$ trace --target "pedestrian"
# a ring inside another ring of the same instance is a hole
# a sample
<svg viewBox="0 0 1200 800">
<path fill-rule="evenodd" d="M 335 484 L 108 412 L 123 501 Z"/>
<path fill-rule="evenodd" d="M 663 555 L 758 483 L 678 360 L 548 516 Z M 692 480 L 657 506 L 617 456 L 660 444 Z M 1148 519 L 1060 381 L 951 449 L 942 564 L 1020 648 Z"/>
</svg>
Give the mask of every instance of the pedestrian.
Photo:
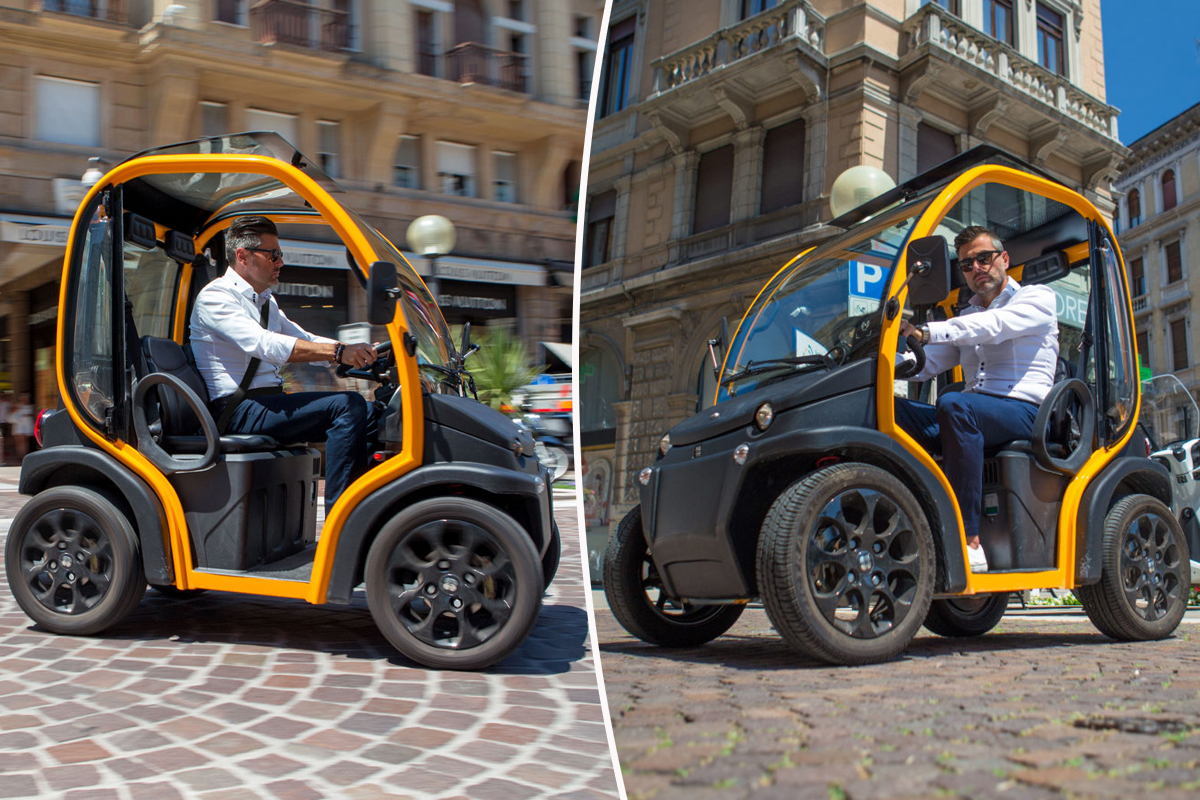
<svg viewBox="0 0 1200 800">
<path fill-rule="evenodd" d="M 6 392 L 0 395 L 0 465 L 7 465 L 10 451 L 13 446 L 12 434 L 9 421 L 11 406 L 11 394 Z"/>
<path fill-rule="evenodd" d="M 33 407 L 28 393 L 21 393 L 17 403 L 10 407 L 9 414 L 9 421 L 16 447 L 16 453 L 19 464 L 29 451 L 30 445 L 29 441 L 34 432 Z"/>
</svg>

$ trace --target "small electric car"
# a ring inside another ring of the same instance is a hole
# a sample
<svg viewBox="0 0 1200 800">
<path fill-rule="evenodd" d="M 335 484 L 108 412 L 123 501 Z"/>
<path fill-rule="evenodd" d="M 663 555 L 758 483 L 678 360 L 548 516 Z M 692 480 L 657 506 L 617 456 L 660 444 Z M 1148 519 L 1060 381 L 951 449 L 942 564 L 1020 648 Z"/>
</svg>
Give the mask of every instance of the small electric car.
<svg viewBox="0 0 1200 800">
<path fill-rule="evenodd" d="M 521 645 L 537 619 L 544 589 L 555 574 L 561 545 L 553 522 L 549 473 L 536 461 L 533 439 L 505 416 L 466 396 L 469 328 L 457 349 L 436 302 L 412 266 L 386 238 L 336 199 L 337 185 L 275 133 L 249 133 L 193 141 L 142 152 L 109 171 L 87 194 L 73 222 L 61 283 L 57 356 L 61 408 L 39 419 L 42 447 L 23 461 L 19 491 L 32 497 L 10 525 L 5 553 L 7 581 L 22 610 L 39 625 L 58 634 L 91 634 L 118 624 L 139 603 L 147 584 L 178 597 L 209 589 L 345 605 L 361 584 L 376 625 L 402 655 L 432 668 L 482 669 Z M 374 366 L 341 373 L 378 384 L 374 400 L 385 407 L 372 467 L 345 490 L 316 531 L 320 453 L 301 443 L 217 432 L 203 381 L 190 358 L 188 320 L 199 289 L 225 270 L 224 232 L 237 217 L 249 214 L 269 216 L 288 234 L 344 243 L 350 270 L 367 291 L 367 317 L 388 331 Z"/>
<path fill-rule="evenodd" d="M 752 600 L 760 597 L 773 624 L 787 642 L 812 658 L 837 665 L 884 661 L 901 653 L 922 626 L 949 637 L 983 634 L 999 623 L 1011 592 L 1037 588 L 1072 589 L 1103 634 L 1128 641 L 1170 636 L 1185 612 L 1189 580 L 1188 544 L 1171 509 L 1172 483 L 1165 468 L 1149 458 L 1145 437 L 1134 434 L 1140 404 L 1131 304 L 1119 249 L 1103 215 L 1081 195 L 992 148 L 976 148 L 833 220 L 847 232 L 795 258 L 769 280 L 747 311 L 723 354 L 714 405 L 673 427 L 662 437 L 656 462 L 639 472 L 640 502 L 621 522 L 607 550 L 603 581 L 611 610 L 628 631 L 649 642 L 671 646 L 698 645 L 724 633 Z M 957 314 L 970 299 L 951 249 L 955 235 L 972 224 L 997 231 L 1011 257 L 1010 275 L 1025 284 L 1046 284 L 1056 293 L 1060 343 L 1059 380 L 1039 409 L 1033 437 L 985 453 L 981 540 L 992 571 L 973 575 L 968 568 L 959 505 L 939 461 L 896 424 L 894 406 L 897 395 L 932 403 L 962 379 L 959 368 L 922 383 L 907 381 L 925 362 L 917 340 L 906 341 L 917 360 L 897 367 L 899 323 L 906 317 L 916 324 Z"/>
</svg>

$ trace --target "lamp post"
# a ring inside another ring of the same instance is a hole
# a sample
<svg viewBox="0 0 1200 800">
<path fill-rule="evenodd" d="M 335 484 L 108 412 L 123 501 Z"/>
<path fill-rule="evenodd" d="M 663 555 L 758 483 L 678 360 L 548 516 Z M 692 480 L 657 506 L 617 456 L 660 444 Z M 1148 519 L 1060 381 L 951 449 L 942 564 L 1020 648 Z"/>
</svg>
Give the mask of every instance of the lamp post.
<svg viewBox="0 0 1200 800">
<path fill-rule="evenodd" d="M 406 239 L 411 249 L 429 260 L 430 274 L 426 284 L 435 301 L 439 302 L 440 287 L 437 272 L 436 259 L 452 251 L 456 241 L 456 229 L 451 221 L 441 215 L 427 215 L 415 219 L 407 228 Z"/>
</svg>

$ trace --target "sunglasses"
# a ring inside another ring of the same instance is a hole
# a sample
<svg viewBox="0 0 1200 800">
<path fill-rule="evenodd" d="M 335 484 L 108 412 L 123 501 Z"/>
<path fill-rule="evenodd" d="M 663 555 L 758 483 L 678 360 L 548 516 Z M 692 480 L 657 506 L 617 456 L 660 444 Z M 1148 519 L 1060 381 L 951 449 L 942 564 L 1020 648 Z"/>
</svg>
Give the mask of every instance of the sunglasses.
<svg viewBox="0 0 1200 800">
<path fill-rule="evenodd" d="M 267 254 L 272 261 L 282 260 L 283 256 L 283 251 L 280 249 L 274 249 L 251 247 L 244 247 L 245 250 Z"/>
<path fill-rule="evenodd" d="M 965 273 L 971 273 L 976 267 L 976 265 L 985 267 L 989 266 L 998 255 L 1004 252 L 1003 250 L 992 250 L 981 252 L 973 257 L 959 258 L 959 267 Z"/>
</svg>

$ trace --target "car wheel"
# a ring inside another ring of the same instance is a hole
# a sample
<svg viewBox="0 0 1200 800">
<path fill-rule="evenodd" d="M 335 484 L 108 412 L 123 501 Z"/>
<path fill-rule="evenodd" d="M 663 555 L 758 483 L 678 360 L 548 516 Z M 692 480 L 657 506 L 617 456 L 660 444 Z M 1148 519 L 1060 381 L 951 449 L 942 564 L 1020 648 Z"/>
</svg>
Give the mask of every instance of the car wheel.
<svg viewBox="0 0 1200 800">
<path fill-rule="evenodd" d="M 935 634 L 946 637 L 963 637 L 980 636 L 990 631 L 999 623 L 1007 609 L 1009 594 L 1004 592 L 932 601 L 923 626 Z"/>
<path fill-rule="evenodd" d="M 1104 518 L 1101 578 L 1097 584 L 1077 587 L 1074 591 L 1093 624 L 1104 634 L 1114 639 L 1133 641 L 1160 639 L 1170 635 L 1179 624 L 1186 610 L 1190 579 L 1189 554 L 1181 526 L 1168 508 L 1156 498 L 1146 495 L 1130 495 L 1117 502 Z"/>
<path fill-rule="evenodd" d="M 883 661 L 895 657 L 909 644 L 925 619 L 931 602 L 935 573 L 933 542 L 923 511 L 907 488 L 895 477 L 876 466 L 842 463 L 814 472 L 788 488 L 778 497 L 767 514 L 758 543 L 758 583 L 769 618 L 787 642 L 802 653 L 825 662 L 850 665 Z"/>
<path fill-rule="evenodd" d="M 368 605 L 379 630 L 404 656 L 431 668 L 471 670 L 485 668 L 507 656 L 525 640 L 538 617 L 543 589 L 542 570 L 538 554 L 527 532 L 509 515 L 480 501 L 458 497 L 426 499 L 405 509 L 384 525 L 368 551 L 364 577 Z"/>
<path fill-rule="evenodd" d="M 146 585 L 135 532 L 127 518 L 106 496 L 92 489 L 75 486 L 53 487 L 33 497 L 17 514 L 10 527 L 5 548 L 6 575 L 13 594 L 22 610 L 35 622 L 53 633 L 79 635 L 99 633 L 121 622 L 141 601 Z"/>
<path fill-rule="evenodd" d="M 561 537 L 557 523 L 552 521 L 550 541 L 546 550 L 541 559 L 544 588 L 549 587 L 557 573 L 561 558 Z"/>
<path fill-rule="evenodd" d="M 640 505 L 634 507 L 621 521 L 606 550 L 603 574 L 603 585 L 610 610 L 628 632 L 646 642 L 667 647 L 686 647 L 704 644 L 726 632 L 742 614 L 744 605 L 692 605 L 668 596 L 647 545 L 643 532 Z"/>
</svg>

